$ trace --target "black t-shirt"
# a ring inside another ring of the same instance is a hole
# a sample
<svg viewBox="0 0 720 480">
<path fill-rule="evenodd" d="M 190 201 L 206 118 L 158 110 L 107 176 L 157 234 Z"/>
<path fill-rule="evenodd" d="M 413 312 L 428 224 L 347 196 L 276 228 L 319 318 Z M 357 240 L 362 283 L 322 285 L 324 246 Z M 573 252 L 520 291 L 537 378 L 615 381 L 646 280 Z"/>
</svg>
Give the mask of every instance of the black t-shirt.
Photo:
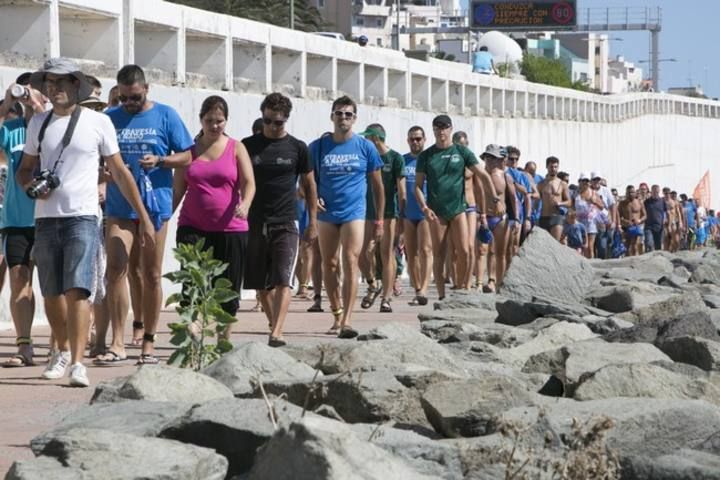
<svg viewBox="0 0 720 480">
<path fill-rule="evenodd" d="M 297 183 L 298 175 L 310 172 L 311 168 L 307 145 L 289 134 L 280 139 L 269 139 L 260 133 L 242 140 L 249 154 L 253 168 L 256 187 L 256 193 L 250 208 L 248 220 L 252 224 L 272 224 L 292 222 L 296 220 Z"/>
<path fill-rule="evenodd" d="M 650 197 L 645 200 L 644 204 L 647 216 L 645 224 L 647 226 L 658 227 L 663 225 L 664 221 L 665 213 L 667 209 L 665 201 L 662 197 L 656 198 Z"/>
</svg>

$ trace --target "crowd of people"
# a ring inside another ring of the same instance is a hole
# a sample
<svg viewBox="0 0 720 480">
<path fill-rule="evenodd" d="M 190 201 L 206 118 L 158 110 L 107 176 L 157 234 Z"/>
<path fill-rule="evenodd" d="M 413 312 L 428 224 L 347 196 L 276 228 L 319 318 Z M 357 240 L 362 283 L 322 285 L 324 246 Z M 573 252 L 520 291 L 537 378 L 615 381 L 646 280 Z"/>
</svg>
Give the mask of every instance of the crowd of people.
<svg viewBox="0 0 720 480">
<path fill-rule="evenodd" d="M 433 120 L 431 141 L 419 124 L 407 130 L 408 153 L 403 155 L 389 146 L 384 125 L 371 123 L 360 134 L 354 133 L 359 106 L 347 95 L 336 99 L 329 110 L 332 128 L 308 145 L 285 130 L 293 108 L 291 99 L 277 92 L 265 96 L 251 135 L 239 141 L 226 135 L 229 108 L 222 96 L 207 96 L 199 111 L 201 131 L 193 137 L 174 108 L 149 99 L 149 84 L 139 65 L 122 66 L 106 103 L 101 100 L 101 82 L 82 73 L 69 59 L 52 58 L 39 71 L 23 74 L 8 88 L 0 108 L 0 144 L 8 160 L 2 213 L 3 253 L 10 280 L 10 309 L 17 334 L 17 354 L 3 365 L 10 368 L 35 364 L 31 331 L 35 307 L 31 277 L 36 266 L 52 337 L 50 358 L 42 378 L 61 379 L 69 368 L 70 386 L 89 386 L 84 359 L 91 323 L 95 325 L 89 353 L 95 364 L 112 365 L 127 361 L 125 324 L 132 303 L 132 344 L 140 346 L 139 364 L 158 364 L 154 346 L 163 296 L 161 286 L 162 264 L 170 217 L 179 209 L 176 243 L 193 244 L 201 240 L 229 267 L 220 275 L 230 281 L 235 290 L 256 289 L 258 306 L 268 318 L 270 347 L 284 346 L 283 330 L 295 276 L 300 284 L 296 295 L 313 299 L 309 312 L 323 312 L 323 284 L 333 321 L 327 333 L 346 339 L 358 336 L 352 320 L 361 277 L 368 286 L 359 306 L 369 310 L 380 297 L 379 312 L 392 313 L 392 300 L 401 290 L 398 279 L 406 263 L 414 294 L 410 305 L 427 305 L 432 276 L 441 301 L 449 288 L 495 291 L 523 241 L 534 227 L 547 230 L 554 238 L 589 258 L 607 258 L 659 249 L 675 250 L 703 245 L 720 234 L 714 213 L 665 187 L 628 186 L 623 197 L 609 188 L 601 172 L 581 173 L 573 186 L 556 157 L 547 157 L 545 177 L 531 160 L 521 167 L 519 148 L 489 144 L 477 159 L 464 132 L 454 132 L 451 117 L 439 114 Z M 224 311 L 236 316 L 239 300 L 224 303 Z M 112 332 L 111 344 L 106 346 L 107 330 Z"/>
</svg>

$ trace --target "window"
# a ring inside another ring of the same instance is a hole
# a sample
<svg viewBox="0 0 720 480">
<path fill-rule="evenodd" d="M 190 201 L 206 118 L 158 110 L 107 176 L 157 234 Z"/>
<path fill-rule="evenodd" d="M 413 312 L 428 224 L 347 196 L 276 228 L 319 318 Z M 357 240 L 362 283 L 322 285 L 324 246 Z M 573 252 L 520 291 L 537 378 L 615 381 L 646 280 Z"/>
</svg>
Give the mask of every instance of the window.
<svg viewBox="0 0 720 480">
<path fill-rule="evenodd" d="M 595 49 L 595 55 L 599 55 L 601 54 L 601 50 L 600 46 L 596 46 Z"/>
<path fill-rule="evenodd" d="M 357 17 L 356 20 L 356 25 L 359 26 L 364 26 L 364 18 L 360 17 Z"/>
<path fill-rule="evenodd" d="M 382 18 L 378 18 L 377 20 L 376 18 L 376 27 L 378 28 L 382 28 L 384 22 Z"/>
<path fill-rule="evenodd" d="M 382 38 L 377 38 L 376 40 L 377 46 L 381 47 L 383 46 L 382 42 Z"/>
<path fill-rule="evenodd" d="M 595 68 L 595 73 L 596 75 L 600 75 L 600 68 L 598 67 Z"/>
<path fill-rule="evenodd" d="M 318 0 L 318 8 L 325 8 L 325 0 Z"/>
</svg>

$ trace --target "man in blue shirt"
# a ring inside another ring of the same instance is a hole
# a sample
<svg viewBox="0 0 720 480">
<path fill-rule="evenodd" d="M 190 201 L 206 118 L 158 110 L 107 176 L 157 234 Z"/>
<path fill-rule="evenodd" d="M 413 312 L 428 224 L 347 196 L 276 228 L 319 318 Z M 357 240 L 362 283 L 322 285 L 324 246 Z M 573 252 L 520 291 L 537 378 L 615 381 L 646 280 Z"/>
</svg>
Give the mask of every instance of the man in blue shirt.
<svg viewBox="0 0 720 480">
<path fill-rule="evenodd" d="M 484 74 L 496 74 L 493 57 L 489 51 L 487 46 L 482 46 L 479 50 L 473 54 L 473 72 Z"/>
<path fill-rule="evenodd" d="M 157 363 L 153 344 L 163 296 L 161 286 L 161 269 L 167 231 L 167 221 L 172 215 L 172 165 L 164 163 L 164 157 L 173 152 L 185 151 L 192 146 L 193 140 L 176 111 L 167 105 L 151 101 L 146 97 L 149 89 L 143 70 L 138 65 L 126 65 L 116 74 L 121 105 L 107 112 L 115 128 L 122 158 L 137 182 L 143 181 L 146 174 L 152 186 L 145 194 L 146 207 L 156 226 L 154 244 L 143 245 L 138 235 L 137 215 L 112 182 L 107 186 L 106 201 L 107 229 L 106 233 L 108 298 L 113 334 L 113 342 L 102 362 L 109 363 L 126 359 L 124 343 L 124 326 L 128 311 L 128 299 L 125 284 L 129 269 L 134 269 L 132 262 L 128 268 L 128 262 L 134 249 L 138 253 L 135 260 L 141 260 L 141 285 L 135 285 L 134 297 L 138 297 L 138 305 L 133 305 L 134 320 L 133 327 L 136 332 L 144 331 L 139 363 Z M 139 161 L 148 154 L 160 157 L 160 162 L 146 173 Z M 155 196 L 156 202 L 147 197 Z"/>
<path fill-rule="evenodd" d="M 527 235 L 530 231 L 532 227 L 531 219 L 532 211 L 532 205 L 531 196 L 534 190 L 527 175 L 517 167 L 519 159 L 521 153 L 519 149 L 513 146 L 506 146 L 507 155 L 506 160 L 507 171 L 513 179 L 516 191 L 518 210 L 515 220 L 510 222 L 508 231 L 509 237 L 506 258 L 507 265 L 509 265 L 512 258 L 518 252 L 521 238 Z"/>
<path fill-rule="evenodd" d="M 421 210 L 414 193 L 415 189 L 417 157 L 424 149 L 426 139 L 424 130 L 419 126 L 412 126 L 407 133 L 407 142 L 411 152 L 404 155 L 405 163 L 405 177 L 407 197 L 403 230 L 410 281 L 415 290 L 416 295 L 409 305 L 426 305 L 428 301 L 427 296 L 432 265 L 432 244 L 429 224 Z M 423 184 L 423 193 L 427 195 L 426 189 Z"/>
<path fill-rule="evenodd" d="M 4 240 L 3 245 L 3 253 L 9 269 L 10 287 L 10 309 L 16 332 L 17 354 L 2 364 L 6 367 L 33 366 L 33 350 L 31 331 L 35 308 L 35 300 L 32 288 L 33 265 L 30 258 L 35 236 L 34 219 L 35 201 L 29 197 L 15 180 L 15 175 L 21 163 L 26 136 L 27 123 L 35 112 L 42 113 L 44 109 L 44 100 L 40 92 L 29 87 L 30 72 L 17 78 L 16 84 L 25 86 L 30 95 L 20 100 L 24 107 L 24 115 L 14 119 L 8 119 L 9 110 L 17 103 L 11 94 L 12 84 L 6 92 L 5 98 L 0 107 L 0 145 L 7 159 L 7 179 L 3 203 L 1 221 Z"/>
<path fill-rule="evenodd" d="M 350 98 L 344 95 L 333 102 L 331 110 L 331 118 L 334 128 L 332 135 L 326 135 L 312 142 L 309 147 L 315 172 L 319 201 L 319 241 L 323 266 L 323 276 L 334 319 L 334 323 L 328 333 L 337 333 L 340 338 L 354 338 L 359 334 L 351 325 L 352 310 L 356 300 L 358 285 L 356 279 L 359 273 L 358 261 L 364 236 L 367 188 L 369 179 L 372 188 L 376 213 L 375 228 L 376 242 L 382 238 L 384 221 L 385 199 L 381 170 L 383 163 L 374 145 L 368 140 L 353 133 L 352 129 L 357 117 L 357 104 Z M 342 246 L 342 304 L 340 296 L 338 251 Z"/>
</svg>

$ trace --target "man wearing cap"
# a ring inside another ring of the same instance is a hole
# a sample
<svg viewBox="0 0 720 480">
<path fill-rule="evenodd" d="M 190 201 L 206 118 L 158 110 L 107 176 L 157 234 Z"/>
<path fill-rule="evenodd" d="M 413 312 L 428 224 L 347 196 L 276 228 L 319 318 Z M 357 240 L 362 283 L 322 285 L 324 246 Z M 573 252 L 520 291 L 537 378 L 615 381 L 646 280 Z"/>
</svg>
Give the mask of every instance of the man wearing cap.
<svg viewBox="0 0 720 480">
<path fill-rule="evenodd" d="M 134 309 L 133 340 L 143 343 L 139 363 L 153 364 L 159 362 L 154 354 L 155 335 L 162 301 L 161 272 L 168 222 L 172 214 L 172 167 L 178 166 L 165 158 L 171 153 L 184 151 L 192 146 L 193 140 L 176 111 L 169 106 L 148 99 L 149 86 L 142 69 L 136 65 L 126 65 L 118 71 L 117 80 L 121 105 L 106 112 L 115 128 L 122 158 L 137 183 L 144 186 L 146 202 L 156 208 L 152 212 L 156 229 L 146 232 L 154 235 L 154 241 L 139 245 L 141 234 L 137 226 L 138 211 L 128 203 L 114 183 L 108 184 L 106 204 L 107 228 L 106 235 L 108 300 L 113 336 L 111 345 L 102 361 L 106 363 L 125 360 L 124 327 L 128 311 L 128 297 L 126 283 L 129 268 L 139 272 L 141 281 L 136 277 L 134 296 L 142 308 Z M 159 163 L 146 171 L 139 161 L 146 155 L 158 156 Z"/>
<path fill-rule="evenodd" d="M 94 286 L 94 263 L 98 246 L 97 229 L 98 193 L 97 186 L 99 158 L 103 157 L 120 192 L 139 213 L 138 230 L 144 243 L 153 243 L 152 224 L 142 204 L 137 186 L 121 158 L 114 129 L 107 116 L 78 106 L 78 102 L 87 97 L 91 89 L 74 62 L 64 58 L 53 58 L 44 63 L 43 69 L 31 75 L 31 84 L 44 93 L 53 105 L 52 111 L 34 115 L 29 124 L 22 162 L 15 178 L 25 191 L 32 187 L 37 196 L 35 208 L 35 245 L 33 251 L 48 319 L 59 348 L 53 355 L 42 377 L 48 379 L 61 378 L 70 363 L 70 386 L 89 386 L 89 381 L 82 361 L 87 341 L 90 307 L 88 300 Z M 34 175 L 36 168 L 44 172 L 45 189 Z"/>
<path fill-rule="evenodd" d="M 564 219 L 564 215 L 571 203 L 569 195 L 568 183 L 559 178 L 559 158 L 552 156 L 546 159 L 547 174 L 545 178 L 538 186 L 538 190 L 540 194 L 542 203 L 541 215 L 539 221 L 539 226 L 549 232 L 559 242 L 563 231 Z"/>
<path fill-rule="evenodd" d="M 620 221 L 625 234 L 628 256 L 635 256 L 641 254 L 640 246 L 643 240 L 643 224 L 646 219 L 646 213 L 644 205 L 637 197 L 635 186 L 629 185 L 626 188 L 626 195 L 623 201 L 620 202 L 619 207 Z"/>
<path fill-rule="evenodd" d="M 323 277 L 332 311 L 334 322 L 328 333 L 346 339 L 355 338 L 359 334 L 351 325 L 353 308 L 357 293 L 358 261 L 364 236 L 368 178 L 372 186 L 376 216 L 374 223 L 374 235 L 377 242 L 383 236 L 385 200 L 381 170 L 383 163 L 375 147 L 369 140 L 353 133 L 352 128 L 357 118 L 357 105 L 350 97 L 342 96 L 334 101 L 331 108 L 331 118 L 334 128 L 332 135 L 325 135 L 311 143 L 309 147 L 315 171 L 319 201 L 319 239 L 323 268 Z M 340 279 L 339 262 L 340 250 L 342 250 L 342 300 L 340 294 Z"/>
<path fill-rule="evenodd" d="M 15 84 L 25 87 L 29 95 L 18 99 L 26 108 L 19 107 L 19 117 L 13 119 L 9 118 L 10 109 L 17 108 L 17 104 L 11 93 L 13 85 L 6 90 L 5 98 L 0 107 L 0 146 L 7 159 L 7 177 L 3 202 L 1 221 L 4 241 L 3 250 L 9 271 L 10 289 L 10 310 L 16 333 L 17 354 L 2 364 L 6 367 L 17 367 L 33 365 L 33 348 L 31 336 L 31 329 L 34 316 L 35 300 L 32 288 L 33 263 L 30 258 L 35 236 L 34 219 L 35 201 L 29 197 L 15 180 L 16 173 L 21 163 L 26 137 L 26 127 L 34 114 L 44 112 L 45 100 L 40 92 L 29 86 L 30 72 L 19 76 Z"/>
<path fill-rule="evenodd" d="M 515 220 L 519 207 L 513 178 L 506 171 L 506 150 L 497 144 L 489 144 L 481 157 L 485 163 L 485 169 L 489 176 L 490 182 L 484 193 L 484 204 L 486 205 L 487 223 L 486 228 L 481 225 L 479 238 L 483 238 L 484 243 L 489 243 L 488 258 L 488 285 L 482 290 L 493 293 L 502 282 L 507 268 L 507 251 L 509 242 L 508 219 Z"/>
<path fill-rule="evenodd" d="M 393 250 L 396 233 L 401 233 L 403 225 L 398 223 L 398 218 L 404 216 L 406 201 L 404 165 L 404 158 L 397 152 L 389 148 L 385 142 L 386 134 L 382 125 L 376 123 L 368 126 L 360 135 L 371 141 L 376 148 L 383 163 L 382 172 L 382 177 L 385 200 L 383 234 L 379 247 L 382 266 L 382 297 L 380 307 L 380 313 L 391 313 L 392 309 L 390 303 L 392 290 L 395 280 L 397 266 Z M 370 248 L 373 243 L 371 237 L 372 227 L 371 223 L 377 217 L 372 196 L 372 185 L 368 183 L 366 222 L 365 231 L 365 241 L 368 248 L 363 247 L 361 255 L 366 257 L 361 264 L 365 263 L 364 274 L 368 282 L 368 296 L 373 286 L 371 281 L 375 272 L 370 257 L 375 255 L 375 248 Z M 362 308 L 369 308 L 372 302 L 368 305 L 363 298 Z"/>
<path fill-rule="evenodd" d="M 430 223 L 433 247 L 433 272 L 440 300 L 445 298 L 445 288 L 443 271 L 448 242 L 448 234 L 452 236 L 457 258 L 457 277 L 467 282 L 457 286 L 462 289 L 469 289 L 469 277 L 467 273 L 469 256 L 468 227 L 465 212 L 467 205 L 464 190 L 464 176 L 465 168 L 470 169 L 475 175 L 475 183 L 479 192 L 483 192 L 489 183 L 488 175 L 478 166 L 478 161 L 474 154 L 467 148 L 452 142 L 452 122 L 448 115 L 438 115 L 432 122 L 435 144 L 421 153 L 418 158 L 416 172 L 415 196 L 424 214 Z M 484 195 L 477 199 L 481 213 L 481 224 L 487 226 Z M 421 187 L 427 178 L 427 198 Z"/>
<path fill-rule="evenodd" d="M 612 237 L 614 229 L 619 225 L 618 212 L 618 203 L 615 196 L 612 192 L 604 183 L 604 176 L 598 171 L 594 171 L 590 173 L 591 187 L 604 203 L 603 216 L 607 221 L 598 223 L 598 234 L 595 240 L 595 257 L 603 259 L 608 258 L 610 254 L 609 247 L 612 243 Z"/>
</svg>

